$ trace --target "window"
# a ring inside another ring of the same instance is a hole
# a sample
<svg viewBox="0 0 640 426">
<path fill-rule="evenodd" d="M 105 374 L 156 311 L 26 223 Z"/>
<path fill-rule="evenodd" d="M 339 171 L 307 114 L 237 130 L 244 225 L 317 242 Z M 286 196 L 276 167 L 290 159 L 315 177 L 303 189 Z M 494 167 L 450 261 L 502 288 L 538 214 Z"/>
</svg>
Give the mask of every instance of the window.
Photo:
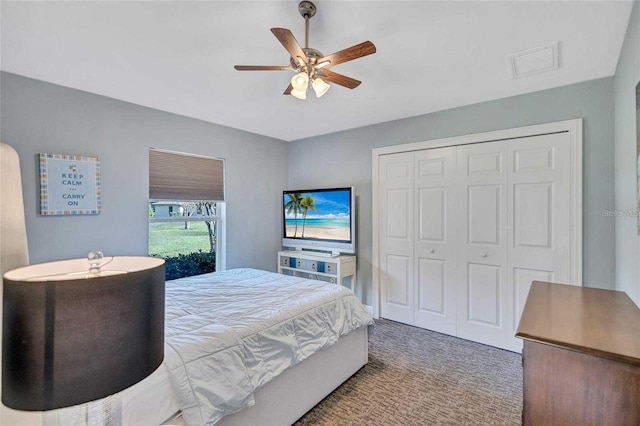
<svg viewBox="0 0 640 426">
<path fill-rule="evenodd" d="M 150 149 L 149 156 L 149 255 L 164 258 L 166 262 L 166 279 L 172 279 L 224 269 L 225 264 L 224 247 L 224 160 L 215 158 Z"/>
</svg>

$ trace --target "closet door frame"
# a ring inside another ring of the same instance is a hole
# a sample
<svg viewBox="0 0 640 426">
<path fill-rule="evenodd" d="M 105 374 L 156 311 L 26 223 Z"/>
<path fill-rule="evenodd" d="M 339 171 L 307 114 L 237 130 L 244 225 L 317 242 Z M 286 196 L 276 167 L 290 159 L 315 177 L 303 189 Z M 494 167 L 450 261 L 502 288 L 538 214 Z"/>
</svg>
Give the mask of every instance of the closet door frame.
<svg viewBox="0 0 640 426">
<path fill-rule="evenodd" d="M 372 300 L 373 316 L 379 319 L 381 304 L 380 292 L 380 237 L 379 189 L 378 185 L 379 173 L 379 160 L 382 155 L 461 145 L 491 142 L 556 133 L 568 132 L 570 137 L 570 249 L 569 282 L 582 287 L 582 154 L 583 150 L 582 119 L 574 119 L 550 123 L 461 136 L 375 148 L 372 151 L 372 259 L 373 296 Z"/>
</svg>

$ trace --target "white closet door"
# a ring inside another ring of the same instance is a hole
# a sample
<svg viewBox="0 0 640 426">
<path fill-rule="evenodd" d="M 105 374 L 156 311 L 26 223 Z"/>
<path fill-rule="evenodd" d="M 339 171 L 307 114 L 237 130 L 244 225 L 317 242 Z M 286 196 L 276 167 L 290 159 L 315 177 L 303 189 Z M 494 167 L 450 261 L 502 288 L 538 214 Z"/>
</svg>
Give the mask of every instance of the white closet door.
<svg viewBox="0 0 640 426">
<path fill-rule="evenodd" d="M 432 330 L 452 335 L 456 335 L 456 251 L 454 234 L 456 227 L 453 217 L 455 198 L 456 147 L 448 147 L 420 151 L 415 153 L 415 272 L 415 325 Z"/>
<path fill-rule="evenodd" d="M 508 222 L 509 229 L 508 290 L 508 343 L 507 348 L 518 352 L 522 351 L 522 341 L 514 336 L 531 283 L 535 280 L 568 283 L 570 259 L 570 148 L 569 133 L 554 134 L 511 140 L 508 145 L 508 169 L 509 191 Z"/>
<path fill-rule="evenodd" d="M 380 234 L 380 260 L 381 317 L 409 324 L 414 324 L 414 258 L 413 254 L 414 236 L 414 154 L 410 152 L 380 156 L 379 166 Z"/>
<path fill-rule="evenodd" d="M 507 142 L 491 142 L 457 147 L 458 218 L 456 223 L 459 228 L 457 260 L 458 270 L 457 315 L 457 335 L 462 338 L 505 348 L 507 341 L 507 209 Z"/>
<path fill-rule="evenodd" d="M 378 179 L 380 248 L 379 253 L 380 313 L 382 317 L 506 349 L 521 351 L 521 341 L 514 336 L 531 283 L 535 280 L 569 283 L 571 276 L 572 237 L 571 184 L 571 135 L 565 132 L 490 142 L 383 155 L 379 156 Z"/>
</svg>

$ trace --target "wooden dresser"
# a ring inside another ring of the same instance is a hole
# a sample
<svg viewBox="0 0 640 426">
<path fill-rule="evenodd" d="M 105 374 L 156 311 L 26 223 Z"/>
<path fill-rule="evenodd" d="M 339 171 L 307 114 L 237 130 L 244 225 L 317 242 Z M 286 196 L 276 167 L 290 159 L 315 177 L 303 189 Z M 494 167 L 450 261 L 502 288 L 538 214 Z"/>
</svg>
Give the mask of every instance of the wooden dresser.
<svg viewBox="0 0 640 426">
<path fill-rule="evenodd" d="M 640 310 L 624 292 L 586 288 L 545 282 L 533 282 L 523 312 L 516 335 L 524 340 L 523 354 L 524 386 L 523 425 L 600 425 L 640 425 Z"/>
</svg>

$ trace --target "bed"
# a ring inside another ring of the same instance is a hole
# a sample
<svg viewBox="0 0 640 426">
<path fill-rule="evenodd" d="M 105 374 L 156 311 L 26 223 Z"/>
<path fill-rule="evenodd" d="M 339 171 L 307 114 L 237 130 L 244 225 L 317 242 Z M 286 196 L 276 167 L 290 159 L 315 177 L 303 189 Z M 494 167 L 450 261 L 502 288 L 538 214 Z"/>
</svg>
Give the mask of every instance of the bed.
<svg viewBox="0 0 640 426">
<path fill-rule="evenodd" d="M 367 363 L 367 334 L 374 321 L 351 291 L 339 285 L 252 269 L 236 269 L 166 282 L 165 361 L 150 377 L 120 393 L 123 424 L 157 424 L 183 422 L 188 425 L 209 425 L 291 424 Z M 178 413 L 184 419 L 176 422 Z"/>
</svg>

